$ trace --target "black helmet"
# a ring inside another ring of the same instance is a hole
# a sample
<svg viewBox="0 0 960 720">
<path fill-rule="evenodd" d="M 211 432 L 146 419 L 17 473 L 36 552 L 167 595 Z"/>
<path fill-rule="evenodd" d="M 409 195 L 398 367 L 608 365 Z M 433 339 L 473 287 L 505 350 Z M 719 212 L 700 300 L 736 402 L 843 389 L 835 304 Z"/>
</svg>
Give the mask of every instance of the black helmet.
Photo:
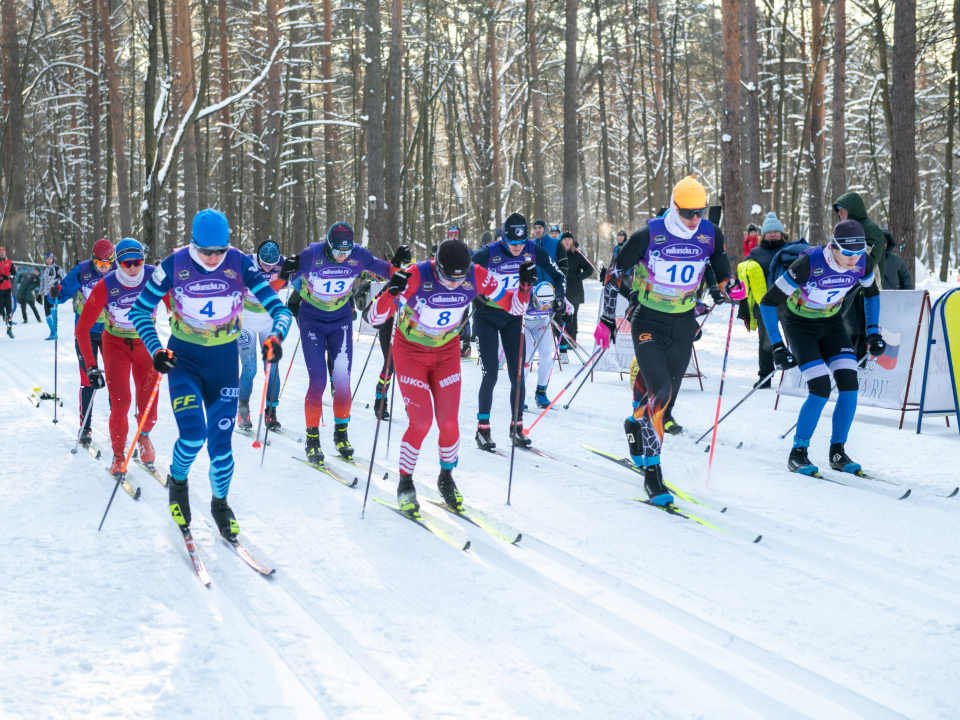
<svg viewBox="0 0 960 720">
<path fill-rule="evenodd" d="M 343 252 L 348 252 L 352 250 L 354 246 L 354 233 L 352 227 L 345 222 L 335 222 L 328 230 L 326 236 L 326 242 L 330 249 Z"/>
<path fill-rule="evenodd" d="M 472 261 L 470 251 L 466 244 L 459 240 L 449 239 L 442 242 L 437 249 L 435 262 L 438 273 L 446 278 L 459 280 L 465 278 L 469 270 Z"/>
</svg>

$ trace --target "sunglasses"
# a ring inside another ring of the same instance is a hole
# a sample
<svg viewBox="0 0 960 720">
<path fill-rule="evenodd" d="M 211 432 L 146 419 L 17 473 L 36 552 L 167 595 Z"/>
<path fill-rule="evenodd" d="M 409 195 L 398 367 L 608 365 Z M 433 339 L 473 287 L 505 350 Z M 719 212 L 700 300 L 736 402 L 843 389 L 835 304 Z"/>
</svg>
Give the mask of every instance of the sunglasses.
<svg viewBox="0 0 960 720">
<path fill-rule="evenodd" d="M 867 248 L 865 243 L 857 249 L 847 249 L 839 245 L 840 244 L 835 239 L 831 243 L 836 249 L 840 251 L 842 255 L 849 257 L 858 257 L 863 254 L 864 254 Z"/>
<path fill-rule="evenodd" d="M 331 254 L 337 257 L 342 257 L 346 256 L 350 254 L 351 250 L 340 250 L 331 248 Z"/>
<path fill-rule="evenodd" d="M 706 212 L 706 208 L 689 209 L 679 208 L 677 211 L 681 218 L 688 219 L 693 219 L 694 217 L 703 218 Z"/>
<path fill-rule="evenodd" d="M 107 260 L 106 261 L 94 258 L 93 261 L 96 266 L 101 267 L 110 267 L 113 263 L 113 259 Z"/>
<path fill-rule="evenodd" d="M 124 260 L 120 262 L 121 266 L 125 268 L 130 268 L 139 267 L 144 263 L 143 259 L 134 259 Z"/>
<path fill-rule="evenodd" d="M 214 248 L 204 248 L 196 247 L 197 252 L 202 255 L 207 256 L 217 256 L 225 254 L 228 250 L 230 245 L 222 247 Z"/>
</svg>

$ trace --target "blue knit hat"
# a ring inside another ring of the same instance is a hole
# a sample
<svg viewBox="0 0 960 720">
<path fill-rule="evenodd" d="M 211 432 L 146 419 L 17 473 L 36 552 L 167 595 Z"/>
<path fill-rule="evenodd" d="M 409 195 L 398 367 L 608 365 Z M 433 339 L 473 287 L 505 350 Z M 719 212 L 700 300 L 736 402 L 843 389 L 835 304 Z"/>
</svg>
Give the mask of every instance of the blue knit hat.
<svg viewBox="0 0 960 720">
<path fill-rule="evenodd" d="M 116 244 L 116 259 L 118 263 L 131 259 L 144 259 L 144 250 L 142 244 L 138 241 L 132 238 L 124 238 Z"/>
<path fill-rule="evenodd" d="M 761 238 L 767 233 L 777 231 L 783 233 L 784 229 L 782 224 L 779 220 L 774 212 L 770 212 L 766 216 L 762 225 L 761 232 Z"/>
<path fill-rule="evenodd" d="M 208 208 L 201 211 L 194 216 L 192 227 L 192 240 L 195 245 L 202 248 L 219 248 L 228 246 L 230 242 L 229 236 L 230 232 L 229 224 L 225 215 L 217 210 Z"/>
</svg>

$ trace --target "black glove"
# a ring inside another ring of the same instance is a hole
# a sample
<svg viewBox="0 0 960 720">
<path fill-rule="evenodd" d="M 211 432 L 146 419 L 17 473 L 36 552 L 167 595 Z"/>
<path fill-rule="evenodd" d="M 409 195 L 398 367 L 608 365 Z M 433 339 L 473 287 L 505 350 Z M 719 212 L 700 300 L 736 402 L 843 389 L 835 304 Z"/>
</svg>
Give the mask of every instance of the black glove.
<svg viewBox="0 0 960 720">
<path fill-rule="evenodd" d="M 166 348 L 162 348 L 153 354 L 153 365 L 156 371 L 163 374 L 170 372 L 177 364 L 177 357 L 173 352 Z"/>
<path fill-rule="evenodd" d="M 92 366 L 86 370 L 86 374 L 91 387 L 96 390 L 102 389 L 105 385 L 105 381 L 103 373 L 97 366 Z"/>
<path fill-rule="evenodd" d="M 285 281 L 299 269 L 300 265 L 300 255 L 294 255 L 284 259 L 278 277 L 281 280 Z"/>
<path fill-rule="evenodd" d="M 555 297 L 552 306 L 553 312 L 557 315 L 561 316 L 565 314 L 566 310 L 566 307 L 564 299 L 559 297 Z"/>
<path fill-rule="evenodd" d="M 410 263 L 412 259 L 412 254 L 411 249 L 408 245 L 402 244 L 396 250 L 390 262 L 395 267 L 399 268 Z"/>
<path fill-rule="evenodd" d="M 389 293 L 394 296 L 397 296 L 406 289 L 408 280 L 410 276 L 409 274 L 402 271 L 398 271 L 392 275 L 392 276 L 387 287 Z"/>
<path fill-rule="evenodd" d="M 287 303 L 287 307 L 295 319 L 298 320 L 299 309 L 302 301 L 302 296 L 294 290 L 289 297 Z"/>
<path fill-rule="evenodd" d="M 694 338 L 694 342 L 695 342 L 699 341 L 702 337 L 702 328 L 698 328 L 698 330 Z"/>
<path fill-rule="evenodd" d="M 60 297 L 61 291 L 61 287 L 59 284 L 52 287 L 49 292 L 50 297 L 56 299 Z"/>
<path fill-rule="evenodd" d="M 275 335 L 270 335 L 265 341 L 262 347 L 262 356 L 264 362 L 278 363 L 282 356 L 282 348 L 280 339 Z"/>
<path fill-rule="evenodd" d="M 10 276 L 6 275 L 0 274 L 0 282 L 4 282 L 10 279 Z"/>
<path fill-rule="evenodd" d="M 723 293 L 717 285 L 710 285 L 708 289 L 712 299 L 713 299 L 715 305 L 722 305 L 725 301 L 725 297 Z"/>
<path fill-rule="evenodd" d="M 537 281 L 537 272 L 535 263 L 532 261 L 526 261 L 519 267 L 519 283 L 521 287 L 530 287 Z"/>
<path fill-rule="evenodd" d="M 774 366 L 779 370 L 786 370 L 797 366 L 797 362 L 792 354 L 782 341 L 773 344 L 772 349 Z"/>
<path fill-rule="evenodd" d="M 869 350 L 869 354 L 873 357 L 877 357 L 883 355 L 886 348 L 886 343 L 879 333 L 875 333 L 868 335 L 867 342 Z"/>
</svg>

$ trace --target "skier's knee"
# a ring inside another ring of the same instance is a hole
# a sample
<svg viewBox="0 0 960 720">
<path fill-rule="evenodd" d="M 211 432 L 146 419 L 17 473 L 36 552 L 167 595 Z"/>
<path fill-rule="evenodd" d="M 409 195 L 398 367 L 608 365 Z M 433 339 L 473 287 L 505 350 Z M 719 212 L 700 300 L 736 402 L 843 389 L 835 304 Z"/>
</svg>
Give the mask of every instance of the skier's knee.
<svg viewBox="0 0 960 720">
<path fill-rule="evenodd" d="M 810 394 L 823 398 L 829 398 L 831 390 L 831 384 L 828 375 L 819 375 L 819 376 L 812 378 L 808 381 L 808 389 Z"/>
<path fill-rule="evenodd" d="M 838 391 L 842 392 L 857 391 L 859 387 L 857 371 L 845 368 L 836 370 L 834 374 Z"/>
</svg>

